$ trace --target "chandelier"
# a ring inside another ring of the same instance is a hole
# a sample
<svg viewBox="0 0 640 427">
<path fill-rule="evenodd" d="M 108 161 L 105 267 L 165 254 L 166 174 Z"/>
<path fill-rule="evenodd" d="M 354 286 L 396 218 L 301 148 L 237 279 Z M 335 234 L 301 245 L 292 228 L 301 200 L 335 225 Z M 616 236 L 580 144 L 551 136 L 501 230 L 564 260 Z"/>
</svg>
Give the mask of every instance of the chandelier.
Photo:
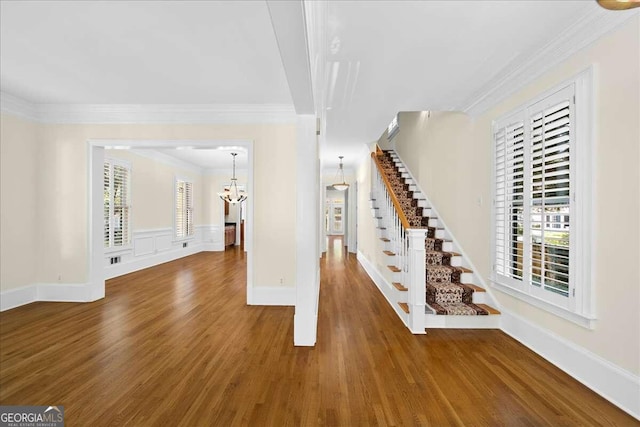
<svg viewBox="0 0 640 427">
<path fill-rule="evenodd" d="M 239 190 L 237 184 L 237 180 L 235 172 L 235 164 L 237 153 L 230 153 L 233 157 L 233 175 L 231 179 L 231 182 L 228 187 L 225 188 L 223 192 L 219 192 L 218 194 L 221 199 L 231 204 L 235 204 L 243 202 L 247 199 L 247 195 L 244 190 Z"/>
<path fill-rule="evenodd" d="M 345 182 L 343 164 L 342 160 L 344 156 L 339 156 L 340 161 L 339 168 L 336 175 L 340 175 L 342 180 L 342 182 L 333 184 L 333 188 L 339 191 L 344 191 L 348 189 L 350 185 Z"/>
</svg>

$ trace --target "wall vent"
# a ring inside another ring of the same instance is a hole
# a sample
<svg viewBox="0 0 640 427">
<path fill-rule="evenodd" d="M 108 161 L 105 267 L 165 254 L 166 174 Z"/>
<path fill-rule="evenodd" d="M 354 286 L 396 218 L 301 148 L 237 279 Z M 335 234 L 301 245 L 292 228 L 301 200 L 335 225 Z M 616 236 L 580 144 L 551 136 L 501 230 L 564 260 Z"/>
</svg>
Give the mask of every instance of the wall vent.
<svg viewBox="0 0 640 427">
<path fill-rule="evenodd" d="M 185 248 L 189 245 L 188 244 L 187 242 L 183 242 L 182 247 Z"/>
<path fill-rule="evenodd" d="M 113 256 L 115 257 L 110 257 L 110 263 L 111 265 L 120 263 L 121 261 L 121 256 Z"/>
</svg>

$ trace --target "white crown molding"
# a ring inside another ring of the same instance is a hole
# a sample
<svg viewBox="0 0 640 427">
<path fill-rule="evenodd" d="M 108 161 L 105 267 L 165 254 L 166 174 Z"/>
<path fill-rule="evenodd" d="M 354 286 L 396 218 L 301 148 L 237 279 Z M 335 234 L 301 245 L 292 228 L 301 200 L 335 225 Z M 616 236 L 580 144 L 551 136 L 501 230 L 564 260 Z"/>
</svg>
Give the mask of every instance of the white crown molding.
<svg viewBox="0 0 640 427">
<path fill-rule="evenodd" d="M 25 100 L 5 92 L 0 92 L 0 111 L 33 121 L 38 121 L 38 109 L 35 105 Z"/>
<path fill-rule="evenodd" d="M 558 64 L 596 41 L 600 38 L 622 25 L 634 16 L 640 15 L 640 11 L 636 10 L 626 11 L 609 11 L 595 5 L 592 10 L 567 28 L 564 32 L 540 49 L 537 53 L 516 59 L 515 62 L 499 73 L 478 92 L 456 108 L 473 116 L 479 115 L 515 93 Z"/>
<path fill-rule="evenodd" d="M 263 123 L 296 123 L 296 114 L 292 105 L 284 104 L 186 104 L 182 105 L 160 104 L 155 105 L 115 104 L 34 104 L 2 91 L 0 95 L 1 103 L 1 111 L 42 123 L 61 124 L 240 124 Z"/>
</svg>

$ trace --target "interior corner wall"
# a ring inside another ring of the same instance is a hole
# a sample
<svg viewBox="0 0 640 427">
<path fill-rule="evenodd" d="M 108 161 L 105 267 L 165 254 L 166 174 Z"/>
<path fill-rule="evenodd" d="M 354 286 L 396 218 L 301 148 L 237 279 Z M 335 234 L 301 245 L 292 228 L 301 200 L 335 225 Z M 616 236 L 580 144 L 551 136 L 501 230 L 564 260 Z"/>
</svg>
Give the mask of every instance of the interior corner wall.
<svg viewBox="0 0 640 427">
<path fill-rule="evenodd" d="M 594 329 L 589 330 L 498 291 L 493 292 L 502 307 L 527 322 L 553 334 L 571 345 L 577 346 L 636 376 L 640 373 L 640 271 L 637 267 L 640 256 L 640 174 L 638 166 L 640 157 L 640 18 L 636 15 L 619 28 L 579 51 L 488 111 L 473 119 L 461 113 L 437 113 L 422 122 L 417 115 L 409 120 L 401 120 L 400 134 L 396 135 L 396 147 L 400 156 L 405 162 L 485 281 L 489 283 L 491 261 L 492 121 L 593 65 L 595 69 L 594 201 L 593 248 L 594 277 L 597 320 Z"/>
<path fill-rule="evenodd" d="M 118 140 L 208 140 L 215 141 L 254 140 L 254 179 L 253 198 L 254 214 L 253 281 L 254 287 L 270 287 L 293 288 L 295 284 L 295 200 L 289 196 L 295 193 L 295 168 L 285 167 L 295 163 L 296 124 L 214 125 L 129 125 L 41 124 L 41 137 L 38 144 L 36 182 L 41 191 L 37 201 L 37 223 L 41 225 L 38 237 L 37 274 L 36 283 L 86 283 L 88 279 L 87 192 L 87 165 L 88 141 L 97 139 Z M 149 223 L 164 221 L 150 212 Z M 279 167 L 274 167 L 273 158 L 278 159 Z"/>
<path fill-rule="evenodd" d="M 38 169 L 35 159 L 38 147 L 38 124 L 4 113 L 0 115 L 0 258 L 1 262 L 0 275 L 0 292 L 33 284 L 36 279 L 36 257 L 39 240 L 37 228 L 38 194 L 36 185 Z"/>
</svg>

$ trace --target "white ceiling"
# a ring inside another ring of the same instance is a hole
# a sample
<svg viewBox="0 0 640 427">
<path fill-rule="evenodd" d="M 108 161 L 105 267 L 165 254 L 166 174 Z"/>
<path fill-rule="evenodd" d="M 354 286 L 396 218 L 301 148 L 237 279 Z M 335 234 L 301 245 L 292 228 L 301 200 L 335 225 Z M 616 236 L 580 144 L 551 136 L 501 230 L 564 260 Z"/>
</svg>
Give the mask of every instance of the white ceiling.
<svg viewBox="0 0 640 427">
<path fill-rule="evenodd" d="M 598 8 L 595 0 L 563 1 L 432 1 L 330 1 L 320 15 L 320 2 L 306 2 L 306 12 L 294 1 L 256 1 L 67 1 L 0 1 L 0 90 L 34 103 L 86 104 L 293 105 L 311 105 L 309 72 L 316 73 L 314 45 L 306 58 L 300 41 L 322 30 L 316 23 L 306 28 L 292 20 L 323 16 L 328 43 L 322 47 L 325 70 L 324 81 L 314 85 L 315 105 L 321 107 L 326 118 L 326 141 L 322 149 L 324 163 L 328 169 L 336 169 L 339 155 L 345 155 L 345 167 L 353 167 L 361 157 L 366 145 L 378 138 L 397 111 L 463 110 L 528 60 Z M 182 156 L 203 157 L 203 153 L 185 151 Z"/>
<path fill-rule="evenodd" d="M 0 66 L 2 90 L 35 103 L 109 104 L 291 104 L 291 97 L 265 2 L 205 1 L 1 1 L 0 5 L 1 33 L 0 45 L 2 58 Z"/>
</svg>

